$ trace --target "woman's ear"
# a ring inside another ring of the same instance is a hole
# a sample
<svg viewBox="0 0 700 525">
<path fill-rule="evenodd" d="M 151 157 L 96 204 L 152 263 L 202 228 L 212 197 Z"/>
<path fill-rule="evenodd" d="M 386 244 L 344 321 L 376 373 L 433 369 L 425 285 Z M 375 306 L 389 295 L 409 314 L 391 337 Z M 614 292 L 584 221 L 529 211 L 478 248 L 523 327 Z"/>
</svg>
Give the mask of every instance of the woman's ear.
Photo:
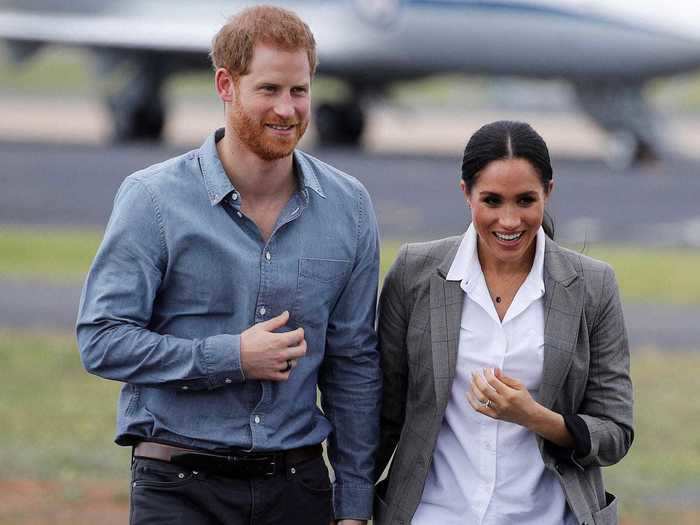
<svg viewBox="0 0 700 525">
<path fill-rule="evenodd" d="M 470 195 L 465 182 L 463 181 L 465 180 L 460 180 L 460 188 L 464 196 L 467 206 L 471 208 L 470 199 Z"/>
<path fill-rule="evenodd" d="M 552 180 L 550 180 L 547 185 L 547 190 L 545 196 L 545 201 L 547 201 L 551 195 L 552 192 L 554 188 L 554 181 Z"/>
</svg>

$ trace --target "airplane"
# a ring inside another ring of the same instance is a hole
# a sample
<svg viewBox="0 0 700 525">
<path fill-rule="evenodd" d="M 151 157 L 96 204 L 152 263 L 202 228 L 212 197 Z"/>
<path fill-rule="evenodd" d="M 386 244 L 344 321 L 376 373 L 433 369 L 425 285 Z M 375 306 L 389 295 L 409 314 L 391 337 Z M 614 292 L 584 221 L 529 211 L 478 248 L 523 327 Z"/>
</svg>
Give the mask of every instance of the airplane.
<svg viewBox="0 0 700 525">
<path fill-rule="evenodd" d="M 689 72 L 700 67 L 700 39 L 689 9 L 698 14 L 700 9 L 686 2 L 660 7 L 655 0 L 302 0 L 271 1 L 296 12 L 310 25 L 318 44 L 319 74 L 339 78 L 349 87 L 347 101 L 320 104 L 315 110 L 315 122 L 322 145 L 359 145 L 365 127 L 366 100 L 397 82 L 456 72 L 468 74 L 566 80 L 572 84 L 582 110 L 621 144 L 626 144 L 629 163 L 659 159 L 663 148 L 652 111 L 642 92 L 648 80 Z M 167 112 L 163 97 L 164 81 L 176 72 L 211 68 L 208 57 L 212 36 L 230 15 L 253 3 L 217 0 L 0 0 L 0 40 L 4 40 L 15 63 L 26 61 L 45 45 L 76 46 L 93 50 L 101 72 L 129 71 L 120 91 L 104 96 L 113 121 L 113 136 L 117 142 L 160 138 Z"/>
</svg>

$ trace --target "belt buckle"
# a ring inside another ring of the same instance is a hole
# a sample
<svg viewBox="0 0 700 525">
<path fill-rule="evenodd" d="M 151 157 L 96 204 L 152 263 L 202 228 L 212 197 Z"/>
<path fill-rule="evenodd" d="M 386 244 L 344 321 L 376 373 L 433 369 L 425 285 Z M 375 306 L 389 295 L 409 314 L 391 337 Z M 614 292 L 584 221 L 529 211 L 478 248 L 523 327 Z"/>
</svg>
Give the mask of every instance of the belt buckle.
<svg viewBox="0 0 700 525">
<path fill-rule="evenodd" d="M 228 461 L 250 475 L 268 478 L 274 477 L 276 470 L 276 461 L 274 456 L 248 457 L 242 456 L 228 456 Z"/>
<path fill-rule="evenodd" d="M 265 478 L 270 478 L 275 476 L 276 470 L 276 462 L 274 456 L 270 455 L 271 456 L 264 456 L 253 458 L 246 459 L 253 465 L 255 465 L 255 470 L 260 475 Z"/>
<path fill-rule="evenodd" d="M 264 473 L 264 477 L 269 478 L 274 477 L 276 470 L 276 462 L 274 458 L 274 457 L 269 461 L 268 465 L 268 469 Z"/>
</svg>

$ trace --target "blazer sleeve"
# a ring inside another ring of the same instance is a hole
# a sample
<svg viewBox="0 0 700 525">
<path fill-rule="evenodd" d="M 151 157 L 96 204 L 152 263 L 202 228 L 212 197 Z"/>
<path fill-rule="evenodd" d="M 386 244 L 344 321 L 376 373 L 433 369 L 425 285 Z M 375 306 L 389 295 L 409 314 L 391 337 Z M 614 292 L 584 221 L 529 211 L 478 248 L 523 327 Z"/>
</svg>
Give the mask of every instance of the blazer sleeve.
<svg viewBox="0 0 700 525">
<path fill-rule="evenodd" d="M 634 438 L 633 421 L 633 389 L 629 371 L 630 365 L 629 347 L 617 282 L 612 268 L 606 265 L 597 313 L 589 331 L 590 356 L 589 375 L 585 394 L 578 414 L 586 425 L 590 435 L 590 449 L 587 455 L 574 458 L 575 463 L 582 467 L 593 465 L 603 466 L 615 464 L 622 459 L 629 449 Z"/>
<path fill-rule="evenodd" d="M 379 479 L 390 459 L 398 442 L 404 422 L 405 414 L 408 372 L 405 342 L 408 323 L 408 299 L 404 281 L 407 247 L 402 245 L 396 260 L 386 275 L 380 296 L 378 311 L 378 344 L 380 351 L 383 380 L 383 394 L 380 433 L 380 441 L 376 464 L 375 479 Z"/>
</svg>

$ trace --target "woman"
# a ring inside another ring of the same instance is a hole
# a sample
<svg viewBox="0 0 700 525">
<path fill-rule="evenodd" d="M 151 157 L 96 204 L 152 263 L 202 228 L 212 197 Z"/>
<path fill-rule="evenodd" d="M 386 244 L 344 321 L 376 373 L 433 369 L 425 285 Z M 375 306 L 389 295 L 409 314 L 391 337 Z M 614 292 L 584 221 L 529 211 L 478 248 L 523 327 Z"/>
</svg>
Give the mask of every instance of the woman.
<svg viewBox="0 0 700 525">
<path fill-rule="evenodd" d="M 464 236 L 403 246 L 383 285 L 379 314 L 379 337 L 384 377 L 384 394 L 378 472 L 382 472 L 395 451 L 388 477 L 378 485 L 375 512 L 376 524 L 453 525 L 617 524 L 617 501 L 605 491 L 600 467 L 619 462 L 632 444 L 632 396 L 627 338 L 614 273 L 608 265 L 556 245 L 544 208 L 553 190 L 552 171 L 546 143 L 528 124 L 503 121 L 482 126 L 470 139 L 463 156 L 461 188 L 473 219 Z"/>
</svg>

